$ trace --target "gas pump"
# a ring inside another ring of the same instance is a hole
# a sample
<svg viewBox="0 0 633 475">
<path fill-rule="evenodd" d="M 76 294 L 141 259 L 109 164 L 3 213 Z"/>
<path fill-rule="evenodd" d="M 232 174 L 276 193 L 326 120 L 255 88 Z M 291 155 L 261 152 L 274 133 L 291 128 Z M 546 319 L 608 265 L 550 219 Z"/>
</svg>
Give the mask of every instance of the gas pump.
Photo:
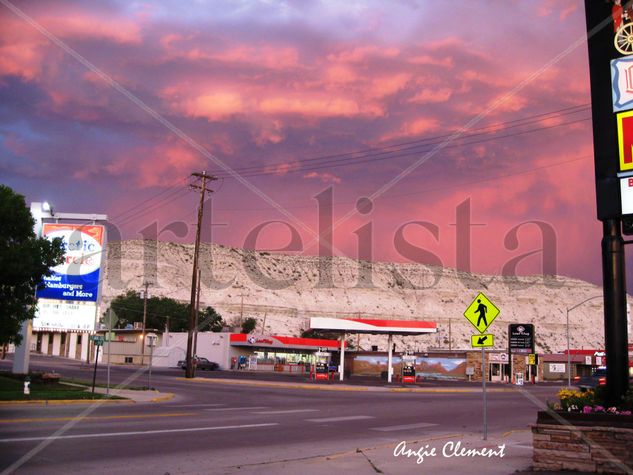
<svg viewBox="0 0 633 475">
<path fill-rule="evenodd" d="M 331 355 L 329 352 L 319 351 L 314 353 L 315 357 L 314 372 L 313 370 L 314 379 L 318 381 L 321 380 L 329 380 L 329 360 Z"/>
<path fill-rule="evenodd" d="M 416 383 L 416 374 L 415 363 L 416 357 L 412 354 L 407 352 L 402 355 L 402 383 Z"/>
</svg>

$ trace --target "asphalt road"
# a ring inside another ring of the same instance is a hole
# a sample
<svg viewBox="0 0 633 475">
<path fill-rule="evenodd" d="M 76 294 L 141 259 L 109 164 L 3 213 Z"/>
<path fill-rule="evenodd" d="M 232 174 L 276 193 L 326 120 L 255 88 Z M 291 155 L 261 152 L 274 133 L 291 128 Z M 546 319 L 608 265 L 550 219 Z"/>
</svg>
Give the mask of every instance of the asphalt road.
<svg viewBox="0 0 633 475">
<path fill-rule="evenodd" d="M 154 372 L 153 381 L 160 390 L 175 393 L 173 400 L 161 403 L 25 406 L 0 406 L 0 469 L 8 473 L 80 473 L 275 473 L 270 463 L 286 460 L 300 460 L 352 451 L 358 448 L 395 444 L 403 440 L 418 440 L 440 437 L 482 436 L 482 394 L 477 392 L 459 392 L 457 385 L 429 383 L 425 393 L 398 393 L 379 391 L 325 391 L 305 389 L 234 385 L 223 383 L 216 372 L 213 380 L 193 382 L 182 379 L 182 371 L 169 369 Z M 519 388 L 493 384 L 488 395 L 488 432 L 491 437 L 500 437 L 512 431 L 525 431 L 536 419 L 536 412 L 547 399 L 553 399 L 558 387 L 537 385 Z M 58 359 L 34 358 L 33 368 L 54 368 L 65 376 L 85 379 L 92 374 L 88 368 Z M 134 374 L 134 369 L 117 367 L 112 370 L 112 382 L 122 382 Z M 145 385 L 146 374 L 141 374 L 131 385 Z M 367 473 L 377 473 L 367 464 Z M 478 385 L 466 386 L 476 390 Z"/>
</svg>

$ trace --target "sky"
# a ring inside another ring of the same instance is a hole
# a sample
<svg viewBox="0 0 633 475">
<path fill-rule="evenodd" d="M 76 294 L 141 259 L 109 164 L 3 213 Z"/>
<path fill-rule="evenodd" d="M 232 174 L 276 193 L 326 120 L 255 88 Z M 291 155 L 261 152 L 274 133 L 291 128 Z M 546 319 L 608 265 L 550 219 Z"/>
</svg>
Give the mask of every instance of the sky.
<svg viewBox="0 0 633 475">
<path fill-rule="evenodd" d="M 205 171 L 218 179 L 208 183 L 213 192 L 206 206 L 204 239 L 223 245 L 313 255 L 318 253 L 396 262 L 418 261 L 489 274 L 558 274 L 600 283 L 600 223 L 596 218 L 588 67 L 583 0 L 329 1 L 155 1 L 0 1 L 0 181 L 32 201 L 48 201 L 59 212 L 106 213 L 123 240 L 156 236 L 165 241 L 193 242 L 199 193 L 187 185 L 197 183 L 190 173 Z M 334 224 L 332 247 L 317 237 L 331 217 Z"/>
</svg>

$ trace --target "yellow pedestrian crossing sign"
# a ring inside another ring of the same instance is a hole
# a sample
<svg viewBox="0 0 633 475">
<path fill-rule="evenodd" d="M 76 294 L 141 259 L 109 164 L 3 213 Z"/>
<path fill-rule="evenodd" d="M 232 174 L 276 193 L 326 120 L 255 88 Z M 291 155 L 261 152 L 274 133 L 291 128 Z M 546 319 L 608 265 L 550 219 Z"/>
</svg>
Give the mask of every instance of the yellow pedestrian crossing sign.
<svg viewBox="0 0 633 475">
<path fill-rule="evenodd" d="M 472 348 L 487 347 L 494 347 L 494 334 L 478 334 L 476 335 L 471 335 L 471 344 Z"/>
<path fill-rule="evenodd" d="M 463 314 L 466 318 L 480 333 L 484 333 L 499 314 L 500 310 L 482 293 L 480 292 Z"/>
</svg>

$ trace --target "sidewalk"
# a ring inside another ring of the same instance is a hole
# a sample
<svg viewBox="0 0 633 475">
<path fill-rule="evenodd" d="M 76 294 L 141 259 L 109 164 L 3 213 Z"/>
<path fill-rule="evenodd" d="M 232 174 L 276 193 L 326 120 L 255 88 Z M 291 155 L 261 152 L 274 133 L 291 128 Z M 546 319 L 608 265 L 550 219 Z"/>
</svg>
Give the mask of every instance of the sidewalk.
<svg viewBox="0 0 633 475">
<path fill-rule="evenodd" d="M 299 473 L 306 475 L 332 473 L 374 474 L 381 473 L 393 475 L 417 473 L 465 474 L 507 475 L 517 472 L 525 474 L 531 473 L 532 455 L 532 435 L 528 429 L 501 434 L 489 434 L 488 441 L 482 441 L 482 434 L 451 434 L 432 436 L 415 440 L 400 440 L 373 447 L 364 448 L 316 457 L 300 458 L 278 462 L 246 464 L 235 467 L 227 467 L 216 473 L 231 474 L 270 474 L 289 475 Z"/>
</svg>

